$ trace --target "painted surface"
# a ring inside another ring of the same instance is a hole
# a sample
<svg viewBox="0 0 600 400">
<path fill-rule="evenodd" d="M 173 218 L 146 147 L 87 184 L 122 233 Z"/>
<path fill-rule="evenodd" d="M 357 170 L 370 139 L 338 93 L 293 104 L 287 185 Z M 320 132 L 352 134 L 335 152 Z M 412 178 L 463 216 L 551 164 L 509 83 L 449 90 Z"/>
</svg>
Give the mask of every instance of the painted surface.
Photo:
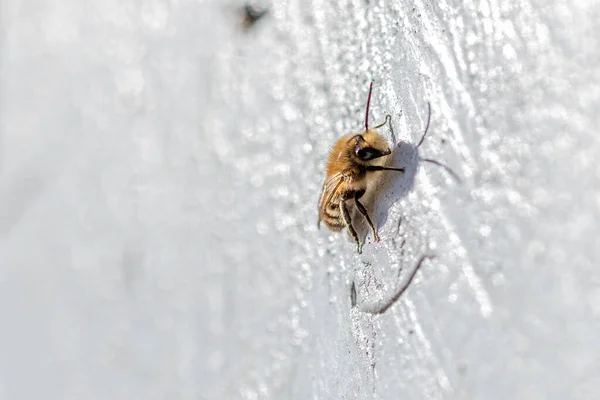
<svg viewBox="0 0 600 400">
<path fill-rule="evenodd" d="M 0 399 L 596 399 L 600 390 L 600 177 L 598 136 L 600 96 L 600 5 L 591 1 L 524 1 L 436 2 L 287 0 L 268 3 L 269 13 L 244 33 L 237 1 L 38 1 L 7 0 L 1 4 L 0 50 Z M 369 80 L 375 80 L 371 119 L 378 122 L 391 113 L 393 130 L 381 129 L 397 146 L 392 163 L 407 170 L 403 176 L 383 175 L 369 205 L 383 240 L 375 245 L 370 234 L 361 256 L 346 236 L 316 229 L 316 209 L 328 147 L 341 135 L 361 130 Z M 422 256 L 430 254 L 403 297 L 382 316 L 363 312 L 390 298 Z M 463 180 L 457 184 L 442 168 L 418 161 L 423 156 L 449 165 Z M 418 151 L 415 147 L 427 122 L 427 101 L 432 105 L 430 133 Z M 357 307 L 351 307 L 351 288 L 354 281 Z"/>
</svg>

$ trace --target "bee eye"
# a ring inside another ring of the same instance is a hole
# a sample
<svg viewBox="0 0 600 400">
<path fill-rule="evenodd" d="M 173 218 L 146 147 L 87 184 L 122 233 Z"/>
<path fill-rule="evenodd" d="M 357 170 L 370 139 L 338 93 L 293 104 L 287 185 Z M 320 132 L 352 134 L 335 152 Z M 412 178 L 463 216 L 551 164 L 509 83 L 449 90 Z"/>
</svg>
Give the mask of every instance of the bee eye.
<svg viewBox="0 0 600 400">
<path fill-rule="evenodd" d="M 360 148 L 356 148 L 355 153 L 358 158 L 364 161 L 370 160 L 374 158 L 375 158 L 375 153 L 371 151 L 364 149 Z"/>
</svg>

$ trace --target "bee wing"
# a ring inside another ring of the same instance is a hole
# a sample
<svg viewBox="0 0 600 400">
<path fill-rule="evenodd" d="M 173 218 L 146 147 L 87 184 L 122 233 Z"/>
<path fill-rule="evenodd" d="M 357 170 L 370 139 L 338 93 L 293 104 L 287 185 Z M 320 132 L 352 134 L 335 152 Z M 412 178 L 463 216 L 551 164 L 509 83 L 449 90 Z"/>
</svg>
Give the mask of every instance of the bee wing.
<svg viewBox="0 0 600 400">
<path fill-rule="evenodd" d="M 324 182 L 321 194 L 319 201 L 319 209 L 318 226 L 319 226 L 326 206 L 329 203 L 339 187 L 344 181 L 344 175 L 339 172 L 332 175 L 328 178 Z"/>
</svg>

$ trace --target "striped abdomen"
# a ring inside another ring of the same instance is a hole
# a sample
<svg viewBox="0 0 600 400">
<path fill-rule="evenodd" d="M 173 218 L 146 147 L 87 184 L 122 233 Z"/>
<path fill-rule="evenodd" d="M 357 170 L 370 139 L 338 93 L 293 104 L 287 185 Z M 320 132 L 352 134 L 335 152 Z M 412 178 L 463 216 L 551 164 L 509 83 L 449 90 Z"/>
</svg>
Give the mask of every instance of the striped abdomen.
<svg viewBox="0 0 600 400">
<path fill-rule="evenodd" d="M 322 220 L 331 231 L 339 231 L 346 226 L 340 206 L 342 201 L 346 202 L 356 197 L 360 197 L 365 191 L 366 187 L 366 183 L 363 179 L 358 182 L 354 181 L 349 182 L 342 179 L 334 192 L 328 194 L 324 193 L 325 197 L 320 210 L 320 220 Z M 354 204 L 346 203 L 348 207 L 352 208 Z"/>
<path fill-rule="evenodd" d="M 322 220 L 330 230 L 335 231 L 339 231 L 345 226 L 342 218 L 341 211 L 339 206 L 340 196 L 334 195 L 331 202 L 327 203 L 322 211 Z"/>
</svg>

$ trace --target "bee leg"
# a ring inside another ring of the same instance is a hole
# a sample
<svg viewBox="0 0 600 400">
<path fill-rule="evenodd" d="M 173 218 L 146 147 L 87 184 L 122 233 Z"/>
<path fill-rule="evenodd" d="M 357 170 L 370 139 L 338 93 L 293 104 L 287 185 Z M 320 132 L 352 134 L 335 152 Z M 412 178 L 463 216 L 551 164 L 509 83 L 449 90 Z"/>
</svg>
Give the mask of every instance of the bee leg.
<svg viewBox="0 0 600 400">
<path fill-rule="evenodd" d="M 397 168 L 378 166 L 367 166 L 366 165 L 365 170 L 369 172 L 374 171 L 396 171 L 403 172 L 405 171 L 404 168 Z"/>
<path fill-rule="evenodd" d="M 377 231 L 374 226 L 374 225 L 371 220 L 366 209 L 362 203 L 360 203 L 359 199 L 362 195 L 363 193 L 358 192 L 356 196 L 354 198 L 355 203 L 357 207 L 360 212 L 365 218 L 370 227 L 373 232 L 375 242 L 379 242 L 379 237 Z"/>
<path fill-rule="evenodd" d="M 340 203 L 340 207 L 342 211 L 343 220 L 344 222 L 351 234 L 357 244 L 357 251 L 360 255 L 362 252 L 362 247 L 359 240 L 358 235 L 352 224 L 350 214 L 346 206 L 344 201 L 342 200 Z"/>
<path fill-rule="evenodd" d="M 389 115 L 386 115 L 386 118 L 384 122 L 370 129 L 374 130 L 379 128 L 385 125 L 386 123 L 391 122 L 391 115 L 387 114 Z"/>
</svg>

